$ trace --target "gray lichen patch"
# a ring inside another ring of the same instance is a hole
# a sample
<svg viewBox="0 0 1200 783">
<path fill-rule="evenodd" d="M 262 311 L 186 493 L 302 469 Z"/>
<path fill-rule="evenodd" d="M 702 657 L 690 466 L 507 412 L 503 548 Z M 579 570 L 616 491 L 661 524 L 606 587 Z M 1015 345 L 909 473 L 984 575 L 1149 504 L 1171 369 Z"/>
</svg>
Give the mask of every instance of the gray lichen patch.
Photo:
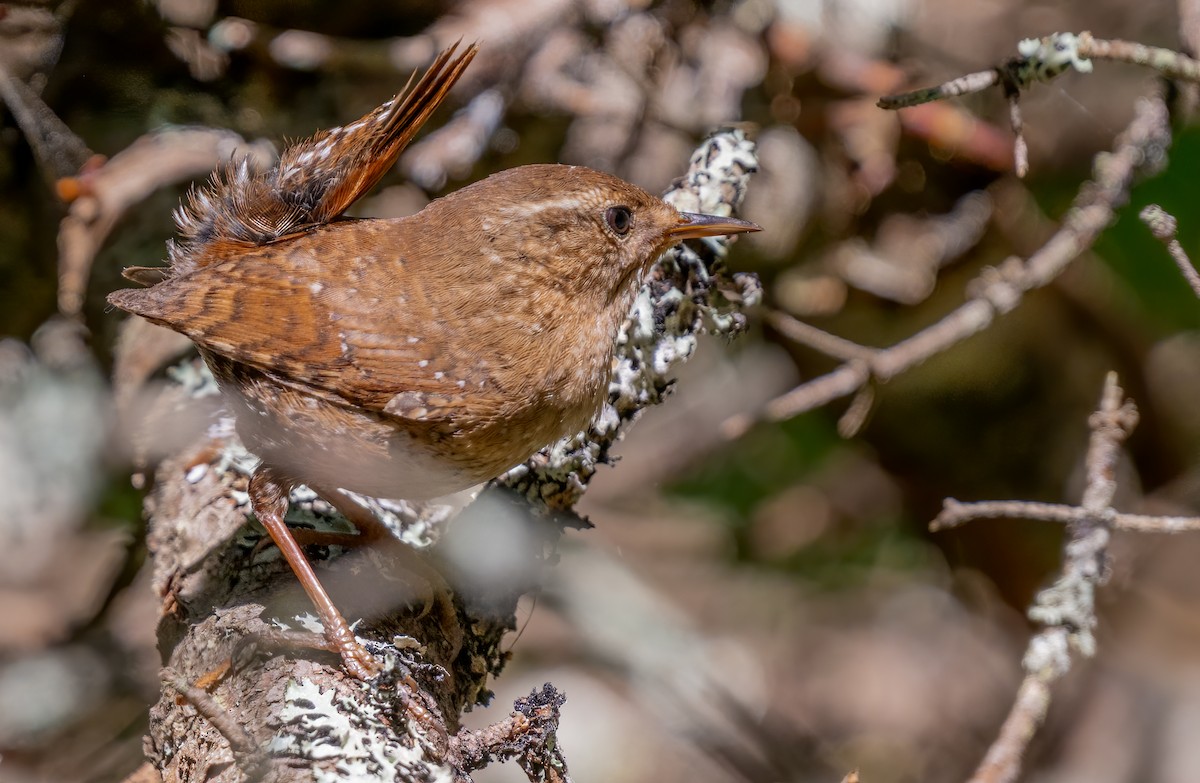
<svg viewBox="0 0 1200 783">
<path fill-rule="evenodd" d="M 391 705 L 377 704 L 370 688 L 361 699 L 351 700 L 341 696 L 332 688 L 323 688 L 307 678 L 288 682 L 283 706 L 279 713 L 280 728 L 268 747 L 271 756 L 299 758 L 313 762 L 314 779 L 322 783 L 392 780 L 425 780 L 437 783 L 453 781 L 455 777 L 451 766 L 430 760 L 435 756 L 423 745 L 427 740 L 410 720 L 405 733 L 397 732 L 391 725 Z"/>
</svg>

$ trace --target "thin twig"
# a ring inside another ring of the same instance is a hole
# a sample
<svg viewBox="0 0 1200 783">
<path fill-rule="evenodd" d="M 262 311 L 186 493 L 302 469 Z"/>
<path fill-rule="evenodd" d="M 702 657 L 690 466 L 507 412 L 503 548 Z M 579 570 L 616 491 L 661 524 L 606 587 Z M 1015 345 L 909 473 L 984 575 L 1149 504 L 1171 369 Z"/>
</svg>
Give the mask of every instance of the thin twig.
<svg viewBox="0 0 1200 783">
<path fill-rule="evenodd" d="M 1200 83 L 1200 61 L 1174 50 L 1144 45 L 1139 43 L 1120 40 L 1107 40 L 1094 38 L 1091 33 L 1085 31 L 1078 35 L 1076 43 L 1079 56 L 1086 58 L 1102 59 L 1146 66 L 1158 71 L 1167 77 Z"/>
<path fill-rule="evenodd" d="M 1163 516 L 1132 514 L 1117 514 L 1113 522 L 1114 529 L 1130 532 L 1162 534 L 1169 533 L 1192 532 L 1200 532 L 1200 517 Z"/>
<path fill-rule="evenodd" d="M 1153 203 L 1144 208 L 1139 214 L 1140 219 L 1145 223 L 1155 237 L 1166 246 L 1167 250 L 1196 296 L 1200 298 L 1200 272 L 1198 272 L 1177 238 L 1177 220 L 1160 206 Z"/>
<path fill-rule="evenodd" d="M 38 93 L 24 83 L 10 75 L 4 67 L 0 64 L 0 100 L 6 105 L 20 128 L 37 159 L 43 174 L 51 185 L 60 178 L 71 176 L 80 170 L 93 154 L 82 140 L 47 106 Z"/>
<path fill-rule="evenodd" d="M 1089 513 L 1081 506 L 1021 501 L 989 501 L 965 503 L 947 497 L 942 511 L 930 524 L 930 531 L 946 530 L 976 519 L 993 518 L 1027 519 L 1069 524 L 1078 522 Z M 1106 512 L 1106 519 L 1114 530 L 1143 533 L 1165 533 L 1200 532 L 1200 517 L 1164 516 Z"/>
<path fill-rule="evenodd" d="M 1083 510 L 1078 506 L 1020 501 L 988 501 L 969 503 L 964 503 L 951 498 L 946 498 L 942 512 L 929 524 L 930 531 L 939 531 L 959 526 L 969 521 L 984 518 L 1008 518 L 1038 520 L 1066 523 L 1078 522 Z"/>
<path fill-rule="evenodd" d="M 984 759 L 969 783 L 996 783 L 1013 780 L 1020 769 L 1021 758 L 1048 710 L 1050 699 L 1049 683 L 1039 675 L 1027 674 L 1020 685 L 1012 708 Z"/>
<path fill-rule="evenodd" d="M 1111 505 L 1116 491 L 1115 470 L 1122 444 L 1137 423 L 1137 409 L 1126 399 L 1114 373 L 1108 373 L 1098 411 L 1089 418 L 1091 433 L 1086 460 L 1086 484 L 1080 508 L 1025 503 L 1025 511 L 1041 511 L 1069 522 L 1061 577 L 1049 588 L 1040 592 L 1029 612 L 1029 617 L 1044 628 L 1030 639 L 1023 662 L 1026 673 L 1009 714 L 970 783 L 1011 783 L 1019 774 L 1026 749 L 1046 715 L 1051 699 L 1050 686 L 1070 669 L 1072 649 L 1086 657 L 1094 654 L 1095 590 L 1107 580 L 1107 551 L 1114 512 Z M 1015 504 L 992 504 L 990 510 L 998 512 L 1015 511 Z"/>
<path fill-rule="evenodd" d="M 992 69 L 962 76 L 936 86 L 894 95 L 881 97 L 877 102 L 878 107 L 887 110 L 896 110 L 916 106 L 921 104 L 982 91 L 1000 83 L 1001 79 L 999 69 Z"/>
<path fill-rule="evenodd" d="M 240 767 L 250 779 L 256 779 L 269 761 L 256 742 L 234 718 L 230 713 L 226 710 L 207 692 L 189 682 L 171 668 L 165 668 L 161 675 L 163 683 L 173 689 L 182 697 L 224 737 Z"/>
<path fill-rule="evenodd" d="M 811 347 L 829 356 L 846 361 L 870 361 L 876 351 L 808 324 L 778 310 L 771 310 L 765 316 L 765 320 L 785 337 L 797 343 Z"/>
<path fill-rule="evenodd" d="M 1014 134 L 1014 172 L 1018 178 L 1024 178 L 1028 172 L 1029 165 L 1028 156 L 1028 146 L 1023 133 L 1023 120 L 1020 110 L 1019 93 L 1013 92 L 1008 97 L 1010 112 L 1010 124 Z"/>
<path fill-rule="evenodd" d="M 1177 51 L 1128 41 L 1097 39 L 1088 30 L 1080 33 L 1058 33 L 1039 39 L 1025 39 L 1017 46 L 1020 55 L 990 70 L 969 74 L 933 87 L 880 98 L 876 105 L 887 110 L 896 110 L 929 102 L 982 91 L 998 84 L 1003 87 L 1010 107 L 1010 121 L 1014 136 L 1014 165 L 1016 176 L 1023 178 L 1028 170 L 1028 149 L 1023 134 L 1023 124 L 1019 107 L 1020 94 L 1038 82 L 1048 82 L 1070 68 L 1083 72 L 1092 71 L 1091 58 L 1128 63 L 1149 67 L 1171 78 L 1200 84 L 1200 61 Z"/>
<path fill-rule="evenodd" d="M 875 398 L 875 387 L 870 384 L 866 384 L 858 391 L 852 399 L 850 404 L 839 419 L 837 426 L 839 435 L 847 440 L 854 437 L 866 423 L 874 406 Z"/>
<path fill-rule="evenodd" d="M 1026 293 L 1049 284 L 1115 220 L 1117 208 L 1125 204 L 1135 174 L 1154 170 L 1161 165 L 1171 138 L 1166 106 L 1159 96 L 1138 101 L 1133 121 L 1117 139 L 1113 153 L 1096 157 L 1092 179 L 1082 185 L 1058 232 L 1026 261 L 1014 258 L 995 268 L 988 268 L 968 286 L 969 300 L 935 324 L 894 346 L 879 350 L 864 348 L 865 353 L 769 402 L 758 415 L 761 419 L 779 422 L 855 392 L 873 378 L 883 383 L 988 327 L 999 316 L 1017 307 Z M 725 421 L 723 428 L 727 436 L 736 437 L 745 432 L 755 419 L 742 415 Z"/>
</svg>

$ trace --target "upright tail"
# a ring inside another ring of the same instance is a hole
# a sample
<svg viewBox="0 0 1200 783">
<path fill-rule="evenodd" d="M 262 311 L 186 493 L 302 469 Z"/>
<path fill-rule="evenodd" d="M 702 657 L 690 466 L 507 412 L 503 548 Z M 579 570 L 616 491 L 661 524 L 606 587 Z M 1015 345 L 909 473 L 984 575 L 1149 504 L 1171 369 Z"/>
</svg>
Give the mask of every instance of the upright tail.
<svg viewBox="0 0 1200 783">
<path fill-rule="evenodd" d="M 252 172 L 246 160 L 236 161 L 215 172 L 205 187 L 193 189 L 174 217 L 182 240 L 169 245 L 170 276 L 188 273 L 220 256 L 213 247 L 225 243 L 241 246 L 266 244 L 286 235 L 334 220 L 367 191 L 393 166 L 398 156 L 447 95 L 476 54 L 477 46 L 472 44 L 456 57 L 458 43 L 441 52 L 414 86 L 411 80 L 402 92 L 353 123 L 320 132 L 287 148 L 271 170 Z M 135 268 L 131 279 L 141 282 Z"/>
</svg>

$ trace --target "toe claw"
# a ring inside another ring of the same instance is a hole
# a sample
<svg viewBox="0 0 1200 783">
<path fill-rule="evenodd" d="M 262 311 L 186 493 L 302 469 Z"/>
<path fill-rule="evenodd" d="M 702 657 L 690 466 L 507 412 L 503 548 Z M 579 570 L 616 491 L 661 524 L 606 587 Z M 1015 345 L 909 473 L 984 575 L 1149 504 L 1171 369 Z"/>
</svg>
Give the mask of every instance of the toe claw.
<svg viewBox="0 0 1200 783">
<path fill-rule="evenodd" d="M 379 661 L 373 656 L 360 644 L 356 641 L 353 645 L 344 647 L 339 651 L 344 664 L 348 672 L 357 679 L 365 681 L 373 679 L 381 672 L 382 667 Z"/>
</svg>

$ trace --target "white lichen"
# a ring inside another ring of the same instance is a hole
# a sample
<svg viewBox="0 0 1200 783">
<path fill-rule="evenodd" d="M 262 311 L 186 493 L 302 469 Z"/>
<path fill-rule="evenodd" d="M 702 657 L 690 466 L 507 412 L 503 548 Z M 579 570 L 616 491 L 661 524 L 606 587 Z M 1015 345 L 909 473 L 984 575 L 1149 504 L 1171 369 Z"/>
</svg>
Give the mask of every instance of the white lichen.
<svg viewBox="0 0 1200 783">
<path fill-rule="evenodd" d="M 1079 55 L 1078 49 L 1079 39 L 1074 33 L 1056 33 L 1042 38 L 1029 38 L 1021 40 L 1017 46 L 1019 54 L 1027 61 L 1020 72 L 1027 82 L 1026 86 L 1034 81 L 1049 81 L 1062 73 L 1070 67 L 1082 73 L 1090 73 L 1092 69 L 1092 61 Z"/>
<path fill-rule="evenodd" d="M 285 692 L 285 702 L 278 716 L 280 724 L 277 734 L 268 745 L 268 752 L 275 757 L 286 756 L 315 762 L 313 768 L 314 779 L 320 783 L 340 783 L 388 780 L 425 780 L 437 783 L 454 781 L 453 769 L 447 765 L 432 762 L 421 743 L 418 729 L 409 720 L 406 733 L 395 733 L 390 705 L 375 703 L 369 693 L 356 701 L 341 697 L 332 689 L 324 690 L 309 679 L 290 680 Z"/>
</svg>

